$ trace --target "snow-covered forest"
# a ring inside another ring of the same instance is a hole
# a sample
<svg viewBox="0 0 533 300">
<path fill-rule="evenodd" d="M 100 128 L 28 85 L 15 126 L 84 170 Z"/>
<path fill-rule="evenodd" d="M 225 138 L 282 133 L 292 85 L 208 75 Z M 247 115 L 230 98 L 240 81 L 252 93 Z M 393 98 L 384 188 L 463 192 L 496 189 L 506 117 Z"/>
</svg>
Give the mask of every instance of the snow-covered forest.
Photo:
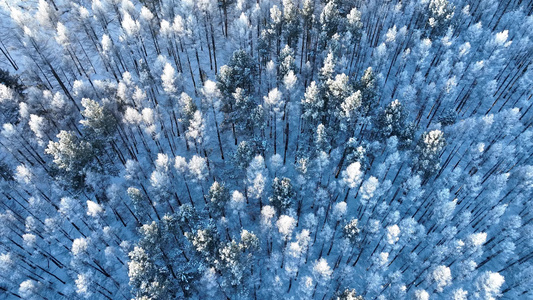
<svg viewBox="0 0 533 300">
<path fill-rule="evenodd" d="M 533 44 L 533 0 L 157 0 L 0 0 L 0 299 L 358 299 L 453 299 L 533 299 Z"/>
</svg>

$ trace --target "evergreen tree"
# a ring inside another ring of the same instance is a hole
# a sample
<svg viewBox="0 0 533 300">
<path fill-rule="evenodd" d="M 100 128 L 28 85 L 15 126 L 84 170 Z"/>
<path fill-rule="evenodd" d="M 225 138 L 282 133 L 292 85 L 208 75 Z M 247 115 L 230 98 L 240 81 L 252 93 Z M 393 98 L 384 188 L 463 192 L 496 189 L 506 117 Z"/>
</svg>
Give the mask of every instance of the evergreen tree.
<svg viewBox="0 0 533 300">
<path fill-rule="evenodd" d="M 290 48 L 288 44 L 281 50 L 279 58 L 279 68 L 277 74 L 278 81 L 282 81 L 289 72 L 289 71 L 293 71 L 293 73 L 296 69 L 294 53 L 293 49 Z"/>
<path fill-rule="evenodd" d="M 241 88 L 245 96 L 246 95 L 250 95 L 254 93 L 253 86 L 254 88 L 254 81 L 256 74 L 256 68 L 255 63 L 249 55 L 243 50 L 238 50 L 234 52 L 227 65 L 222 66 L 217 76 L 217 86 L 222 95 L 222 104 L 221 111 L 228 113 L 233 110 L 233 95 L 236 91 L 237 88 Z"/>
<path fill-rule="evenodd" d="M 331 148 L 331 146 L 326 128 L 323 124 L 319 124 L 316 130 L 314 138 L 314 141 L 316 149 L 319 152 L 323 151 L 324 152 L 328 152 Z"/>
<path fill-rule="evenodd" d="M 249 142 L 245 141 L 241 141 L 243 142 L 240 142 L 237 148 L 233 158 L 234 162 L 238 168 L 244 170 L 247 168 L 254 157 L 254 151 L 252 147 Z"/>
<path fill-rule="evenodd" d="M 197 106 L 191 97 L 185 93 L 182 93 L 179 101 L 181 108 L 181 116 L 182 116 L 180 120 L 182 124 L 185 129 L 189 128 L 190 125 L 197 111 Z"/>
<path fill-rule="evenodd" d="M 216 257 L 217 257 L 216 253 L 219 246 L 218 233 L 216 229 L 213 224 L 210 224 L 202 229 L 196 230 L 192 232 L 186 232 L 185 236 L 189 241 L 192 245 L 194 249 L 206 263 L 211 264 L 215 263 Z"/>
<path fill-rule="evenodd" d="M 235 129 L 239 135 L 249 136 L 253 136 L 256 128 L 261 128 L 258 125 L 258 121 L 261 122 L 261 116 L 257 116 L 258 111 L 257 110 L 258 108 L 250 96 L 246 96 L 243 89 L 237 88 L 233 95 L 234 99 L 234 108 L 227 122 L 235 124 Z M 259 117 L 259 120 L 255 119 Z"/>
<path fill-rule="evenodd" d="M 413 165 L 414 171 L 418 172 L 423 177 L 427 178 L 433 174 L 440 169 L 440 155 L 444 148 L 446 144 L 444 137 L 442 132 L 438 130 L 427 132 L 422 135 L 415 149 L 416 155 L 413 161 Z"/>
<path fill-rule="evenodd" d="M 312 127 L 316 122 L 320 121 L 325 113 L 323 109 L 324 105 L 324 101 L 319 93 L 318 87 L 313 80 L 310 85 L 306 88 L 305 97 L 301 100 L 302 108 L 302 117 L 309 122 Z"/>
<path fill-rule="evenodd" d="M 81 102 L 83 107 L 85 108 L 81 113 L 84 119 L 79 122 L 86 127 L 91 131 L 94 138 L 101 138 L 112 137 L 115 131 L 116 127 L 116 119 L 107 108 L 90 99 L 84 98 Z"/>
<path fill-rule="evenodd" d="M 1 69 L 0 70 L 0 84 L 1 84 L 11 89 L 20 95 L 22 94 L 25 88 L 23 84 L 21 84 L 20 79 L 15 76 L 11 75 L 7 70 Z"/>
<path fill-rule="evenodd" d="M 216 181 L 214 181 L 209 190 L 209 193 L 207 197 L 209 202 L 209 209 L 213 217 L 218 218 L 221 216 L 225 216 L 226 209 L 225 206 L 229 202 L 230 198 L 229 192 L 225 186 L 221 184 Z"/>
<path fill-rule="evenodd" d="M 143 248 L 135 247 L 134 250 L 129 253 L 130 261 L 128 264 L 129 269 L 128 273 L 130 280 L 130 284 L 134 290 L 136 299 L 142 299 L 146 297 L 162 299 L 170 299 L 170 292 L 169 288 L 170 283 L 168 278 L 168 274 L 158 268 L 150 258 Z"/>
<path fill-rule="evenodd" d="M 431 36 L 441 36 L 448 28 L 454 15 L 455 6 L 452 5 L 449 1 L 445 0 L 432 0 L 429 2 L 428 13 L 429 17 L 427 22 L 431 29 Z"/>
<path fill-rule="evenodd" d="M 343 228 L 343 233 L 346 238 L 353 244 L 355 244 L 358 238 L 359 238 L 360 230 L 357 219 L 353 219 L 346 223 L 346 224 Z"/>
<path fill-rule="evenodd" d="M 341 17 L 339 13 L 337 5 L 337 1 L 333 0 L 329 0 L 323 8 L 322 13 L 321 11 L 319 20 L 320 24 L 320 39 L 324 46 L 330 41 L 334 34 L 338 32 L 338 29 L 341 24 Z"/>
<path fill-rule="evenodd" d="M 300 21 L 300 12 L 298 7 L 296 3 L 292 0 L 283 0 L 283 34 L 287 42 L 287 46 L 293 48 L 297 44 L 299 35 L 301 30 Z M 283 60 L 280 55 L 280 61 L 284 61 Z"/>
<path fill-rule="evenodd" d="M 377 89 L 375 76 L 372 68 L 370 67 L 365 70 L 363 75 L 359 81 L 355 85 L 355 89 L 361 91 L 362 107 L 363 114 L 366 116 L 377 106 Z"/>
<path fill-rule="evenodd" d="M 342 292 L 337 294 L 332 300 L 364 300 L 364 298 L 356 293 L 355 289 L 346 289 Z"/>
<path fill-rule="evenodd" d="M 384 111 L 378 115 L 378 119 L 376 121 L 376 135 L 382 140 L 390 138 L 392 136 L 396 136 L 400 142 L 400 147 L 408 147 L 413 139 L 414 131 L 414 125 L 407 122 L 408 113 L 399 101 L 395 100 L 386 106 Z"/>
<path fill-rule="evenodd" d="M 71 180 L 74 186 L 79 187 L 83 184 L 85 176 L 83 172 L 93 160 L 93 149 L 89 143 L 78 138 L 73 132 L 61 131 L 57 136 L 59 140 L 56 142 L 50 141 L 45 151 L 45 153 L 53 156 L 53 161 L 58 168 L 65 171 L 67 175 L 67 178 Z"/>
<path fill-rule="evenodd" d="M 276 208 L 279 214 L 283 214 L 291 207 L 294 202 L 295 193 L 292 186 L 290 178 L 285 178 L 280 179 L 277 177 L 272 180 L 272 195 L 269 200 L 272 206 Z"/>
</svg>

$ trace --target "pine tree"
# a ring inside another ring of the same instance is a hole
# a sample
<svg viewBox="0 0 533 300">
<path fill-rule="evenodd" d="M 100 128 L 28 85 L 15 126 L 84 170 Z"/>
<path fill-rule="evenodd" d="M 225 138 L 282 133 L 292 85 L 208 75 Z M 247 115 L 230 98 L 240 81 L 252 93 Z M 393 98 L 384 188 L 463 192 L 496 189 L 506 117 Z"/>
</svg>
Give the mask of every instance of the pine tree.
<svg viewBox="0 0 533 300">
<path fill-rule="evenodd" d="M 236 150 L 233 158 L 234 162 L 238 168 L 244 170 L 247 168 L 254 157 L 254 151 L 252 147 L 249 142 L 245 141 L 241 141 L 238 146 Z"/>
<path fill-rule="evenodd" d="M 320 96 L 318 87 L 313 80 L 306 89 L 305 96 L 301 101 L 302 107 L 302 117 L 311 124 L 308 125 L 312 128 L 314 128 L 314 124 L 322 120 L 324 113 L 324 102 L 321 96 Z"/>
<path fill-rule="evenodd" d="M 283 0 L 283 34 L 285 38 L 288 47 L 294 48 L 297 44 L 299 35 L 301 30 L 299 16 L 300 18 L 300 12 L 297 6 L 293 0 Z M 282 60 L 280 55 L 281 62 Z"/>
<path fill-rule="evenodd" d="M 210 264 L 215 263 L 216 257 L 217 257 L 216 253 L 219 246 L 218 233 L 216 229 L 213 225 L 214 224 L 210 224 L 202 229 L 191 232 L 186 232 L 185 236 L 189 241 L 201 257 L 205 261 Z"/>
<path fill-rule="evenodd" d="M 227 280 L 232 287 L 242 289 L 241 285 L 247 280 L 246 275 L 250 276 L 247 271 L 251 265 L 254 251 L 258 249 L 258 238 L 252 233 L 246 230 L 242 230 L 241 235 L 241 242 L 239 243 L 233 240 L 219 249 L 220 264 L 220 268 L 224 273 L 228 273 Z"/>
<path fill-rule="evenodd" d="M 332 300 L 364 300 L 364 298 L 356 293 L 355 289 L 346 289 L 342 292 L 337 294 Z"/>
<path fill-rule="evenodd" d="M 294 202 L 295 193 L 292 186 L 290 178 L 285 178 L 280 179 L 277 177 L 272 180 L 272 195 L 269 199 L 272 206 L 276 208 L 279 214 L 283 214 L 291 207 Z"/>
<path fill-rule="evenodd" d="M 0 69 L 0 84 L 1 84 L 11 89 L 15 92 L 20 95 L 22 94 L 25 88 L 24 85 L 21 84 L 20 79 L 15 76 L 12 75 L 7 71 L 3 69 Z"/>
<path fill-rule="evenodd" d="M 237 88 L 234 94 L 234 108 L 229 117 L 228 122 L 234 123 L 236 131 L 240 136 L 253 136 L 255 132 L 257 126 L 254 119 L 253 119 L 255 111 L 257 107 L 251 97 L 244 94 L 244 90 L 240 88 Z"/>
<path fill-rule="evenodd" d="M 162 74 L 161 77 L 163 89 L 168 95 L 173 95 L 177 90 L 175 83 L 176 78 L 175 74 L 175 70 L 170 63 L 166 63 Z"/>
<path fill-rule="evenodd" d="M 61 131 L 57 136 L 59 140 L 56 142 L 50 141 L 45 151 L 45 153 L 53 156 L 53 160 L 57 167 L 67 173 L 74 186 L 79 187 L 83 184 L 85 175 L 82 172 L 86 169 L 92 161 L 94 157 L 93 154 L 94 153 L 90 143 L 79 139 L 73 132 Z"/>
<path fill-rule="evenodd" d="M 324 48 L 328 41 L 330 41 L 334 34 L 338 32 L 338 27 L 340 26 L 341 20 L 336 1 L 334 0 L 329 0 L 323 8 L 322 12 L 321 12 L 319 20 L 320 24 L 320 40 Z"/>
<path fill-rule="evenodd" d="M 264 171 L 265 165 L 264 158 L 260 155 L 256 155 L 252 160 L 246 171 L 246 182 L 248 195 L 253 198 L 259 199 L 261 204 L 261 199 L 267 179 Z"/>
<path fill-rule="evenodd" d="M 315 147 L 318 153 L 322 151 L 328 153 L 331 148 L 330 139 L 329 141 L 328 133 L 326 128 L 323 124 L 319 124 L 317 127 L 314 138 Z"/>
<path fill-rule="evenodd" d="M 408 114 L 405 109 L 399 101 L 395 100 L 386 106 L 384 111 L 378 115 L 378 119 L 376 121 L 376 127 L 375 131 L 377 136 L 382 140 L 387 139 L 392 136 L 396 136 L 399 140 L 401 148 L 405 148 L 410 145 L 414 137 L 414 124 L 409 124 L 407 121 Z"/>
<path fill-rule="evenodd" d="M 474 297 L 477 299 L 494 299 L 499 296 L 499 292 L 501 287 L 505 281 L 504 277 L 497 273 L 488 271 L 481 274 L 478 278 L 475 283 L 476 288 L 479 294 L 475 294 Z"/>
<path fill-rule="evenodd" d="M 170 293 L 169 287 L 170 283 L 168 278 L 168 274 L 158 268 L 143 248 L 135 247 L 134 250 L 129 253 L 130 261 L 128 264 L 129 269 L 128 273 L 130 280 L 130 285 L 134 289 L 135 297 L 140 300 L 144 297 L 156 297 L 160 299 L 169 299 Z"/>
<path fill-rule="evenodd" d="M 189 141 L 194 144 L 198 154 L 199 148 L 201 148 L 207 137 L 205 132 L 206 128 L 205 121 L 200 111 L 196 110 L 194 113 L 193 117 L 190 121 L 189 125 L 186 131 L 186 136 Z"/>
<path fill-rule="evenodd" d="M 295 59 L 294 50 L 287 45 L 281 50 L 279 58 L 279 66 L 277 74 L 278 81 L 282 81 L 289 72 L 290 71 L 296 71 Z"/>
<path fill-rule="evenodd" d="M 452 5 L 449 1 L 445 0 L 433 0 L 429 1 L 428 24 L 431 28 L 431 36 L 439 36 L 443 34 L 448 28 L 454 15 L 455 6 Z"/>
<path fill-rule="evenodd" d="M 116 119 L 109 110 L 95 101 L 90 99 L 85 98 L 80 102 L 85 109 L 81 113 L 84 119 L 79 122 L 90 130 L 92 135 L 96 138 L 101 138 L 112 137 L 116 129 Z"/>
<path fill-rule="evenodd" d="M 365 116 L 369 114 L 377 105 L 378 98 L 377 97 L 377 85 L 373 69 L 370 67 L 365 70 L 363 75 L 359 81 L 355 85 L 355 89 L 361 91 L 362 101 L 362 111 Z"/>
<path fill-rule="evenodd" d="M 211 214 L 214 218 L 218 218 L 225 215 L 226 210 L 225 205 L 229 202 L 230 198 L 229 192 L 225 186 L 221 184 L 216 181 L 214 181 L 209 190 L 209 193 L 207 197 L 209 202 L 209 210 Z"/>
<path fill-rule="evenodd" d="M 343 228 L 343 234 L 354 246 L 357 241 L 359 237 L 360 233 L 360 231 L 358 219 L 351 219 Z"/>
<path fill-rule="evenodd" d="M 233 107 L 232 97 L 237 88 L 241 88 L 246 96 L 253 94 L 254 81 L 256 74 L 256 68 L 255 63 L 249 55 L 243 50 L 236 50 L 233 54 L 226 66 L 222 66 L 217 76 L 217 86 L 223 97 L 221 110 L 225 112 L 230 112 Z"/>
<path fill-rule="evenodd" d="M 440 155 L 444 148 L 446 144 L 444 137 L 442 132 L 438 130 L 427 132 L 422 135 L 415 149 L 416 155 L 413 161 L 413 167 L 414 171 L 418 172 L 423 177 L 427 178 L 433 174 L 440 169 Z"/>
<path fill-rule="evenodd" d="M 201 157 L 197 155 L 194 155 L 189 161 L 188 165 L 188 169 L 191 176 L 195 182 L 200 182 L 204 181 L 207 177 L 207 168 L 206 159 Z"/>
<path fill-rule="evenodd" d="M 352 103 L 358 99 L 349 99 L 353 94 L 352 86 L 349 83 L 349 77 L 344 73 L 342 74 L 337 74 L 334 79 L 329 79 L 326 81 L 327 89 L 326 94 L 327 102 L 327 106 L 329 115 L 337 115 L 340 107 L 344 110 L 344 109 L 353 110 L 352 106 L 361 106 L 359 105 Z M 359 97 L 356 94 L 355 97 Z"/>
<path fill-rule="evenodd" d="M 185 93 L 182 93 L 180 97 L 179 102 L 181 109 L 181 116 L 180 121 L 185 129 L 188 129 L 193 119 L 195 114 L 197 111 L 197 106 L 191 97 Z"/>
</svg>

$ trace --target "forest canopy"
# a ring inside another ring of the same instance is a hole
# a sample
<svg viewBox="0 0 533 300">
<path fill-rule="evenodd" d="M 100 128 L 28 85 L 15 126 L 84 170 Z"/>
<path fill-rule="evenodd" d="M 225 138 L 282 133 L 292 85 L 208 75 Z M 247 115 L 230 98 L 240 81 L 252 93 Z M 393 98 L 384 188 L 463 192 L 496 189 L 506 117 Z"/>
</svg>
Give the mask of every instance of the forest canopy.
<svg viewBox="0 0 533 300">
<path fill-rule="evenodd" d="M 0 8 L 0 299 L 339 299 L 454 299 L 533 299 L 533 293 L 533 68 L 533 0 L 256 0 L 42 0 L 28 1 L 2 0 Z"/>
</svg>

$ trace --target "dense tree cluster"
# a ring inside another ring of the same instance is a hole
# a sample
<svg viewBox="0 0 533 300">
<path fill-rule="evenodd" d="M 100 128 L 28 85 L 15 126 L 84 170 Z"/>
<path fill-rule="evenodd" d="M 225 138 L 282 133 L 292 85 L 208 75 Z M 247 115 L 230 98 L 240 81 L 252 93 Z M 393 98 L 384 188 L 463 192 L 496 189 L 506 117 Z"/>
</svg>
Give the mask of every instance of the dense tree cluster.
<svg viewBox="0 0 533 300">
<path fill-rule="evenodd" d="M 0 299 L 383 299 L 529 299 L 533 297 L 533 109 L 533 2 L 529 0 L 417 0 L 413 1 L 381 0 L 216 0 L 54 0 L 20 1 L 6 0 L 0 3 L 0 268 Z"/>
</svg>

